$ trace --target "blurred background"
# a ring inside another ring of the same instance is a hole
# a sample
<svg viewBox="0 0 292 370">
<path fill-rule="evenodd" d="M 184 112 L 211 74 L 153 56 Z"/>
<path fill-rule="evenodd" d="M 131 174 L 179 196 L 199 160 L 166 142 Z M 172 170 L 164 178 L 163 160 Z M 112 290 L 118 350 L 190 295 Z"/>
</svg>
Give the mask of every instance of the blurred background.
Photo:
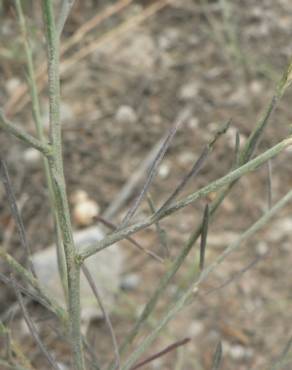
<svg viewBox="0 0 292 370">
<path fill-rule="evenodd" d="M 121 188 L 131 180 L 176 119 L 187 111 L 193 113 L 174 138 L 150 191 L 155 206 L 159 207 L 189 170 L 217 129 L 231 118 L 233 123 L 227 133 L 220 139 L 199 176 L 189 182 L 183 194 L 188 194 L 229 171 L 233 164 L 236 131 L 243 144 L 268 104 L 292 53 L 292 2 L 288 0 L 266 0 L 259 2 L 248 0 L 172 0 L 126 0 L 112 1 L 76 0 L 61 40 L 62 114 L 65 171 L 75 231 L 97 224 L 95 214 L 104 214 L 114 225 L 120 222 L 141 187 L 143 176 L 127 197 L 121 199 Z M 183 337 L 190 337 L 192 342 L 146 366 L 147 369 L 209 369 L 216 344 L 220 338 L 223 343 L 224 369 L 270 369 L 291 337 L 292 308 L 291 303 L 291 237 L 292 223 L 291 206 L 281 212 L 276 219 L 225 261 L 205 284 L 194 303 L 186 308 L 164 331 L 148 355 Z M 0 156 L 7 161 L 32 251 L 40 251 L 54 242 L 54 229 L 47 200 L 45 180 L 39 155 L 16 140 L 0 132 Z M 26 87 L 25 56 L 13 2 L 1 0 L 0 7 L 0 105 L 10 119 L 35 135 L 30 102 Z M 241 180 L 226 199 L 210 225 L 206 264 L 212 261 L 232 241 L 268 208 L 268 166 L 264 166 Z M 119 340 L 128 332 L 166 268 L 123 241 L 122 289 L 116 298 L 111 317 Z M 43 123 L 48 130 L 48 106 L 44 38 L 40 2 L 23 1 L 34 57 L 42 106 Z M 161 222 L 172 259 L 176 256 L 202 218 L 203 208 L 216 194 L 209 196 Z M 259 153 L 290 134 L 292 94 L 288 90 L 272 117 L 270 124 L 258 149 Z M 197 250 L 194 249 L 162 298 L 154 314 L 144 329 L 143 335 L 152 330 L 164 310 L 193 276 Z M 0 187 L 0 242 L 21 262 L 23 255 L 4 191 Z M 292 186 L 290 164 L 292 153 L 287 151 L 272 161 L 272 202 L 276 201 Z M 87 330 L 91 342 L 104 363 L 112 358 L 111 342 L 104 322 L 98 321 Z M 161 246 L 154 226 L 134 236 L 140 244 L 164 258 L 165 252 Z M 15 299 L 5 285 L 0 286 L 0 312 L 5 313 Z M 85 218 L 76 211 L 81 193 L 91 204 L 95 211 Z M 43 335 L 49 346 L 66 358 L 66 346 L 56 346 L 51 332 Z M 34 355 L 40 369 L 47 369 L 32 341 L 24 344 Z M 145 200 L 136 216 L 137 221 L 150 214 L 149 206 Z M 291 369 L 291 362 L 285 365 L 280 369 Z M 253 267 L 242 273 L 251 263 Z M 56 13 L 60 4 L 56 0 Z"/>
</svg>

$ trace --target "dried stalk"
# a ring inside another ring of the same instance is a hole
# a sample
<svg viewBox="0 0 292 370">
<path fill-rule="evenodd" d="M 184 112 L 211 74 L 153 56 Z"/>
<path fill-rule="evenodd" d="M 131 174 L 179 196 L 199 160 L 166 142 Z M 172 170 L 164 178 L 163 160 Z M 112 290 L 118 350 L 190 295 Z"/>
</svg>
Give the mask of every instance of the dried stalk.
<svg viewBox="0 0 292 370">
<path fill-rule="evenodd" d="M 272 209 L 268 211 L 238 238 L 235 242 L 231 243 L 213 263 L 202 271 L 196 282 L 189 287 L 163 316 L 156 327 L 142 342 L 135 351 L 132 352 L 127 361 L 121 370 L 130 370 L 133 365 L 137 360 L 149 347 L 158 336 L 163 328 L 165 327 L 172 318 L 178 314 L 187 303 L 191 303 L 196 295 L 200 286 L 219 265 L 232 253 L 240 247 L 242 243 L 254 235 L 259 230 L 263 227 L 288 203 L 292 200 L 292 191 L 289 191 L 286 195 L 277 202 Z"/>
<path fill-rule="evenodd" d="M 49 90 L 50 120 L 50 133 L 52 145 L 52 155 L 49 159 L 49 165 L 52 178 L 55 206 L 60 224 L 66 261 L 68 288 L 68 307 L 71 347 L 75 370 L 84 370 L 85 366 L 83 349 L 81 331 L 80 308 L 80 265 L 77 258 L 77 253 L 74 243 L 68 203 L 63 169 L 61 128 L 60 115 L 60 87 L 59 64 L 59 39 L 55 24 L 52 0 L 42 0 L 44 22 L 46 31 L 48 62 Z"/>
<path fill-rule="evenodd" d="M 276 156 L 292 144 L 292 137 L 285 139 L 257 157 L 238 168 L 230 172 L 226 175 L 216 180 L 181 200 L 149 218 L 145 220 L 115 232 L 106 237 L 94 245 L 87 247 L 78 257 L 83 260 L 105 248 L 139 231 L 172 214 L 203 197 L 204 197 L 211 193 L 219 191 L 220 189 L 229 185 L 244 175 L 255 170 L 270 159 Z"/>
<path fill-rule="evenodd" d="M 15 4 L 18 16 L 20 28 L 22 34 L 26 58 L 26 62 L 28 71 L 29 87 L 32 104 L 32 111 L 36 129 L 39 140 L 44 144 L 47 141 L 41 116 L 41 110 L 37 86 L 37 80 L 33 60 L 32 50 L 28 36 L 28 32 L 23 12 L 22 5 L 20 0 L 15 0 Z M 56 233 L 56 239 L 58 262 L 59 269 L 65 297 L 67 297 L 67 288 L 66 267 L 64 257 L 60 224 L 57 213 L 54 207 L 54 196 L 52 180 L 48 159 L 44 157 L 43 159 L 43 163 L 49 194 L 49 199 L 55 225 Z"/>
<path fill-rule="evenodd" d="M 48 351 L 43 343 L 40 338 L 35 326 L 32 321 L 28 312 L 27 311 L 21 295 L 15 282 L 12 277 L 12 280 L 17 299 L 21 308 L 22 314 L 23 312 L 24 319 L 26 323 L 33 338 L 34 338 L 38 345 L 41 351 L 47 359 L 50 364 L 54 370 L 61 370 L 52 356 Z"/>
</svg>

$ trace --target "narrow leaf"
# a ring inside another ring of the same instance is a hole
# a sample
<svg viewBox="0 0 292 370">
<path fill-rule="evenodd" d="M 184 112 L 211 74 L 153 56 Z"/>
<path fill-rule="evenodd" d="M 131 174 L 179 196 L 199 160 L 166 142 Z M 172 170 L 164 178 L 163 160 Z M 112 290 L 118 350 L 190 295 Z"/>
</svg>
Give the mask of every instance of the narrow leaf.
<svg viewBox="0 0 292 370">
<path fill-rule="evenodd" d="M 236 130 L 235 143 L 235 152 L 234 167 L 238 167 L 240 158 L 240 135 L 238 131 L 239 130 Z"/>
<path fill-rule="evenodd" d="M 32 320 L 27 310 L 23 301 L 22 296 L 18 288 L 14 279 L 12 277 L 12 281 L 15 293 L 23 315 L 24 319 L 33 338 L 34 338 L 38 345 L 41 351 L 44 355 L 52 367 L 56 370 L 61 370 L 52 356 L 48 351 L 45 346 L 41 340 Z"/>
<path fill-rule="evenodd" d="M 137 364 L 129 370 L 135 370 L 142 367 L 147 364 L 151 362 L 176 349 L 188 343 L 192 339 L 188 338 L 183 338 L 185 339 L 176 342 L 170 345 L 161 351 L 151 356 Z"/>
<path fill-rule="evenodd" d="M 118 345 L 115 333 L 108 313 L 102 301 L 101 297 L 99 293 L 96 285 L 90 273 L 84 262 L 82 266 L 82 271 L 84 274 L 89 284 L 96 299 L 104 317 L 106 323 L 109 329 L 110 334 L 112 342 L 114 349 L 115 356 L 117 369 L 121 370 L 121 364 L 119 352 Z"/>
<path fill-rule="evenodd" d="M 205 254 L 207 238 L 209 221 L 210 212 L 209 211 L 209 206 L 208 203 L 205 207 L 202 224 L 201 240 L 200 247 L 200 259 L 199 266 L 201 271 L 203 270 L 204 266 L 205 258 Z"/>
<path fill-rule="evenodd" d="M 219 341 L 216 347 L 215 354 L 214 352 L 213 358 L 211 370 L 219 370 L 222 360 L 222 346 L 221 341 Z"/>
<path fill-rule="evenodd" d="M 133 206 L 129 210 L 121 224 L 119 229 L 123 228 L 128 225 L 142 201 L 144 197 L 156 174 L 159 165 L 162 160 L 174 137 L 178 129 L 181 125 L 189 116 L 190 112 L 184 113 L 181 117 L 180 116 L 177 120 L 172 126 L 168 132 L 151 166 L 147 177 L 143 187 L 140 193 L 134 202 Z"/>
<path fill-rule="evenodd" d="M 130 236 L 125 238 L 133 245 L 157 261 L 161 263 L 163 263 L 164 262 L 162 258 L 155 253 L 148 249 L 144 247 L 133 238 Z M 117 228 L 117 226 L 113 223 L 109 221 L 103 217 L 99 215 L 98 215 L 94 218 L 98 221 L 99 221 L 110 229 L 112 230 L 116 230 Z"/>
<path fill-rule="evenodd" d="M 36 276 L 33 265 L 30 258 L 31 254 L 30 247 L 27 240 L 26 234 L 21 215 L 18 209 L 16 198 L 13 190 L 10 178 L 6 164 L 4 160 L 0 160 L 0 176 L 2 180 L 10 207 L 11 213 L 15 221 L 16 226 L 19 234 L 21 244 L 26 254 L 27 261 L 31 271 L 36 278 Z"/>
<path fill-rule="evenodd" d="M 168 246 L 166 233 L 164 229 L 161 226 L 159 221 L 156 221 L 155 224 L 156 230 L 159 238 L 160 244 L 161 245 L 166 257 L 169 258 L 170 256 L 170 252 Z M 151 212 L 154 214 L 156 211 L 152 198 L 148 192 L 147 197 L 147 199 Z"/>
<path fill-rule="evenodd" d="M 216 132 L 214 136 L 210 141 L 204 148 L 201 154 L 197 160 L 194 164 L 192 168 L 189 172 L 182 180 L 177 187 L 173 192 L 163 204 L 156 213 L 157 214 L 158 214 L 164 209 L 168 207 L 175 199 L 178 195 L 185 187 L 191 178 L 194 178 L 200 171 L 205 163 L 206 160 L 209 154 L 212 150 L 215 144 L 219 137 L 227 131 L 231 122 L 230 119 L 225 125 Z"/>
<path fill-rule="evenodd" d="M 268 209 L 269 211 L 272 207 L 273 200 L 272 187 L 272 166 L 271 161 L 270 159 L 267 163 L 268 174 L 267 183 L 267 191 Z"/>
</svg>

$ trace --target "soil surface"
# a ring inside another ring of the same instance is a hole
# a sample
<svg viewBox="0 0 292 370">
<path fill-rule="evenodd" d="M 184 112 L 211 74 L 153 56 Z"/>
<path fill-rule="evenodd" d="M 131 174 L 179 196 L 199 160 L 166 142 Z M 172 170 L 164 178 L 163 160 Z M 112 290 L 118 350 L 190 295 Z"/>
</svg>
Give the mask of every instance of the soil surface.
<svg viewBox="0 0 292 370">
<path fill-rule="evenodd" d="M 180 127 L 159 169 L 150 191 L 155 206 L 159 207 L 190 169 L 216 131 L 231 119 L 231 125 L 227 133 L 219 139 L 199 175 L 189 181 L 179 198 L 191 193 L 227 173 L 234 164 L 236 131 L 242 146 L 267 107 L 275 91 L 275 87 L 292 54 L 292 2 L 288 0 L 272 0 L 200 1 L 183 0 L 170 2 L 156 1 L 128 1 L 129 5 L 107 17 L 62 56 L 62 114 L 65 172 L 70 203 L 75 190 L 83 189 L 98 205 L 102 215 L 116 199 L 122 187 L 138 169 L 151 150 L 183 113 L 191 111 L 191 117 Z M 170 323 L 143 358 L 149 356 L 185 337 L 192 338 L 189 343 L 146 365 L 145 369 L 178 370 L 211 369 L 213 353 L 219 340 L 223 343 L 223 370 L 271 369 L 291 339 L 292 306 L 291 301 L 291 247 L 292 205 L 287 205 L 272 221 L 225 260 L 202 286 L 193 301 Z M 40 160 L 17 140 L 0 132 L 0 156 L 6 160 L 32 252 L 53 244 L 54 229 Z M 206 256 L 206 267 L 233 241 L 268 209 L 269 181 L 268 165 L 264 165 L 238 182 L 210 222 Z M 25 59 L 15 15 L 8 1 L 4 1 L 1 16 L 0 104 L 12 120 L 34 135 L 30 103 L 20 99 L 13 101 L 25 82 Z M 158 263 L 123 241 L 126 258 L 123 274 L 137 283 L 133 289 L 121 292 L 111 317 L 119 342 L 125 337 L 170 264 Z M 171 260 L 176 257 L 202 218 L 205 205 L 217 196 L 213 193 L 163 221 L 160 226 L 165 230 Z M 182 267 L 161 298 L 157 308 L 133 346 L 154 329 L 168 307 L 194 278 L 199 246 L 195 245 Z M 291 88 L 280 101 L 257 149 L 258 155 L 291 133 Z M 121 2 L 87 1 L 77 3 L 65 27 L 62 46 L 95 15 Z M 0 236 L 2 245 L 22 263 L 24 257 L 3 187 L 0 187 Z M 288 150 L 271 161 L 272 177 L 272 200 L 273 204 L 290 189 L 292 181 L 290 163 L 292 152 Z M 106 364 L 112 359 L 112 346 L 106 325 L 100 320 L 88 329 L 88 339 L 100 362 Z M 50 320 L 45 329 L 40 320 L 40 327 L 45 343 L 65 369 L 69 369 L 68 360 L 69 350 Z M 36 65 L 40 66 L 45 57 L 40 8 L 27 9 Z M 154 226 L 135 235 L 137 242 L 161 256 L 165 256 Z M 21 343 L 24 353 L 32 353 L 31 360 L 37 369 L 50 369 L 33 341 L 29 339 Z M 13 291 L 1 282 L 0 309 L 3 315 L 16 300 Z M 141 181 L 122 208 L 111 217 L 111 223 L 119 224 L 142 186 Z M 48 120 L 47 89 L 40 84 L 44 125 Z M 134 219 L 139 220 L 150 214 L 148 202 L 144 200 Z M 22 316 L 18 314 L 11 319 L 13 326 L 19 328 Z M 292 369 L 288 354 L 280 369 Z M 44 320 L 39 307 L 33 306 L 34 315 Z M 1 273 L 8 273 L 7 268 L 1 264 Z M 23 328 L 21 338 L 28 338 Z M 78 222 L 74 221 L 75 230 L 79 228 Z"/>
</svg>

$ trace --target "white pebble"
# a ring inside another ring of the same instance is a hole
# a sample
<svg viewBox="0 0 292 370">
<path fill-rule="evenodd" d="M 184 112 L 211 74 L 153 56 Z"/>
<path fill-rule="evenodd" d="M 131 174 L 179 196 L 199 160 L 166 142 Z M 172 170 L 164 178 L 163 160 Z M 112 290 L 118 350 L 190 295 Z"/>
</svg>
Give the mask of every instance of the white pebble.
<svg viewBox="0 0 292 370">
<path fill-rule="evenodd" d="M 94 200 L 90 199 L 88 195 L 85 191 L 81 190 L 78 190 L 70 197 L 73 204 L 73 218 L 75 222 L 78 226 L 89 226 L 94 221 L 94 217 L 95 217 L 99 214 L 99 210 L 100 210 L 98 205 Z"/>
<path fill-rule="evenodd" d="M 204 330 L 204 326 L 202 322 L 197 320 L 195 320 L 191 322 L 188 328 L 188 335 L 192 337 L 196 337 L 200 335 L 203 331 Z"/>
<path fill-rule="evenodd" d="M 121 124 L 128 123 L 136 123 L 137 121 L 137 117 L 136 113 L 132 107 L 127 105 L 123 105 L 118 108 L 118 109 L 115 116 L 115 120 L 116 122 Z"/>
<path fill-rule="evenodd" d="M 158 175 L 163 179 L 167 178 L 170 172 L 170 166 L 168 164 L 164 163 L 165 164 L 161 164 L 158 170 Z"/>
<path fill-rule="evenodd" d="M 196 83 L 192 82 L 186 84 L 181 87 L 178 93 L 178 98 L 183 101 L 191 100 L 198 96 L 199 90 L 199 85 Z"/>
<path fill-rule="evenodd" d="M 10 94 L 14 93 L 16 89 L 17 89 L 21 82 L 18 78 L 12 77 L 14 78 L 9 79 L 6 83 L 6 89 L 9 94 Z"/>
<path fill-rule="evenodd" d="M 29 168 L 34 169 L 41 167 L 40 166 L 42 154 L 37 150 L 33 148 L 27 148 L 23 153 L 23 160 L 24 162 Z"/>
<path fill-rule="evenodd" d="M 265 256 L 268 251 L 268 247 L 266 242 L 262 241 L 261 242 L 260 241 L 256 247 L 256 253 L 260 256 Z"/>
</svg>

